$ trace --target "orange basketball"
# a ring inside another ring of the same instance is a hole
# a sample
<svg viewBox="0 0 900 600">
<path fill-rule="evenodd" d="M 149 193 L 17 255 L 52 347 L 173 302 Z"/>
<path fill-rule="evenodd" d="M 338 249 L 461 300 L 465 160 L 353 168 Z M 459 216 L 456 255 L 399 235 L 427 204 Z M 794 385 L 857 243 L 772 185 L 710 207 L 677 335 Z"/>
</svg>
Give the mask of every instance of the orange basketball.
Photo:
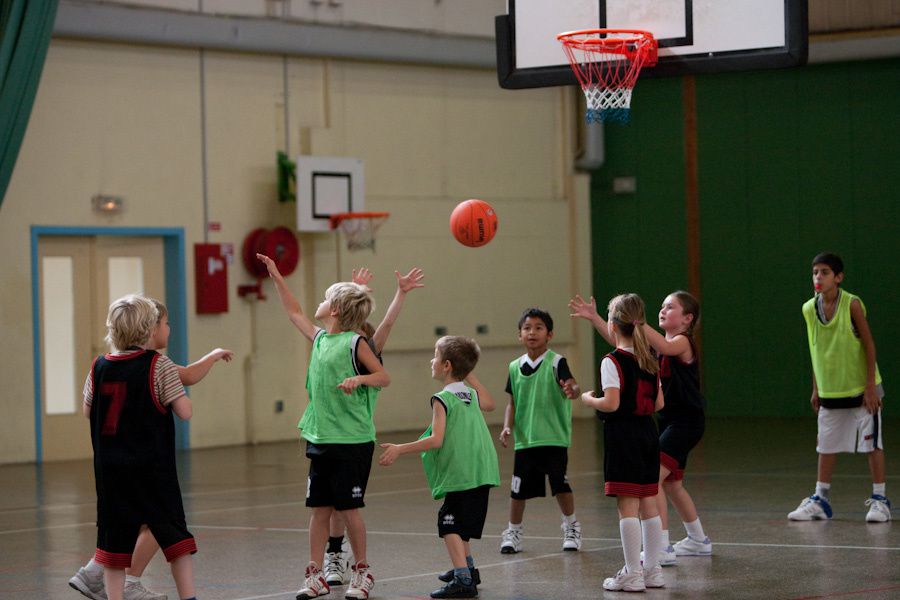
<svg viewBox="0 0 900 600">
<path fill-rule="evenodd" d="M 450 218 L 450 228 L 453 235 L 461 244 L 471 247 L 480 247 L 491 241 L 496 233 L 498 226 L 497 216 L 491 205 L 479 199 L 469 199 L 458 204 L 453 211 Z"/>
</svg>

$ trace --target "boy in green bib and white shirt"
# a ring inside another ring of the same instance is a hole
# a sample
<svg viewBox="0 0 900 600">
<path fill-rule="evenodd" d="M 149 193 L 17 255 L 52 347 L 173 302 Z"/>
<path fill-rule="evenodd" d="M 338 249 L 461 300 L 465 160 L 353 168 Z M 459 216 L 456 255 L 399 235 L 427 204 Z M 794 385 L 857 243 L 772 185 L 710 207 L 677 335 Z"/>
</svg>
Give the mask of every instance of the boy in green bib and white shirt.
<svg viewBox="0 0 900 600">
<path fill-rule="evenodd" d="M 525 347 L 526 353 L 509 364 L 509 377 L 506 390 L 510 397 L 505 413 L 504 424 L 499 440 L 507 448 L 509 436 L 514 433 L 515 453 L 508 528 L 502 533 L 500 551 L 505 554 L 517 553 L 522 550 L 522 524 L 526 500 L 545 496 L 545 477 L 549 480 L 551 492 L 556 498 L 562 514 L 563 550 L 576 551 L 581 549 L 581 527 L 575 515 L 574 497 L 566 475 L 568 458 L 568 448 L 571 442 L 572 405 L 571 400 L 580 397 L 580 390 L 569 369 L 565 358 L 549 349 L 548 345 L 553 335 L 553 320 L 547 312 L 538 308 L 525 309 L 518 323 L 518 337 Z"/>
<path fill-rule="evenodd" d="M 867 522 L 885 522 L 891 520 L 891 502 L 886 498 L 885 479 L 885 462 L 882 439 L 881 409 L 884 393 L 876 359 L 875 345 L 866 317 L 866 310 L 860 298 L 839 288 L 845 274 L 841 257 L 830 253 L 821 253 L 812 260 L 813 282 L 816 295 L 802 306 L 802 312 L 807 326 L 808 340 L 813 370 L 813 385 L 811 404 L 818 417 L 817 451 L 818 455 L 818 478 L 814 494 L 803 500 L 797 509 L 787 515 L 790 520 L 804 521 L 829 519 L 833 516 L 829 498 L 832 478 L 838 453 L 866 453 L 873 484 L 872 496 L 864 503 L 869 507 L 866 517 Z"/>
<path fill-rule="evenodd" d="M 334 511 L 340 511 L 346 523 L 356 564 L 352 566 L 352 576 L 345 597 L 352 600 L 366 600 L 374 586 L 374 579 L 366 559 L 366 531 L 361 512 L 374 449 L 375 431 L 373 417 L 378 390 L 390 384 L 390 378 L 364 338 L 357 333 L 373 309 L 373 301 L 367 287 L 351 282 L 336 283 L 329 287 L 314 315 L 326 328 L 319 328 L 304 314 L 299 303 L 287 286 L 275 263 L 266 255 L 256 255 L 266 265 L 289 319 L 306 338 L 313 342 L 306 382 L 310 402 L 298 425 L 307 443 L 306 456 L 311 459 L 305 504 L 312 509 L 309 527 L 310 561 L 306 567 L 303 587 L 296 594 L 297 600 L 305 600 L 329 594 L 330 588 L 320 567 L 323 563 L 331 516 Z"/>
<path fill-rule="evenodd" d="M 472 373 L 481 351 L 473 339 L 457 336 L 444 336 L 437 341 L 431 365 L 432 377 L 444 384 L 444 389 L 431 397 L 432 423 L 417 441 L 404 444 L 380 444 L 384 451 L 379 460 L 381 466 L 389 466 L 402 454 L 421 453 L 426 478 L 434 499 L 445 500 L 438 514 L 438 534 L 443 538 L 454 568 L 438 577 L 447 584 L 429 594 L 433 598 L 474 598 L 478 596 L 477 586 L 481 576 L 475 567 L 470 547 L 470 539 L 481 539 L 487 512 L 490 487 L 499 486 L 499 469 L 497 455 L 482 413 L 492 411 L 495 405 L 492 397 Z"/>
</svg>

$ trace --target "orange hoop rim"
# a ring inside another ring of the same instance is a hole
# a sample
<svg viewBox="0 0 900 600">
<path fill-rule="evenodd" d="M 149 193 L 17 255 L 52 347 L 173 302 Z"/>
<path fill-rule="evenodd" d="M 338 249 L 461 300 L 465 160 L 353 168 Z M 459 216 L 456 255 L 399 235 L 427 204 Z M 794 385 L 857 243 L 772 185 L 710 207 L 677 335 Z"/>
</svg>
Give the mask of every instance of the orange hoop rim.
<svg viewBox="0 0 900 600">
<path fill-rule="evenodd" d="M 348 220 L 359 219 L 372 219 L 389 217 L 390 213 L 388 212 L 345 212 L 343 213 L 336 213 L 329 216 L 330 225 L 332 229 L 338 228 L 341 222 Z"/>
<path fill-rule="evenodd" d="M 557 40 L 563 43 L 579 43 L 603 45 L 611 40 L 618 41 L 628 41 L 646 39 L 654 39 L 653 33 L 645 30 L 627 29 L 608 29 L 597 28 L 564 32 L 557 35 Z M 586 36 L 603 35 L 608 34 L 631 34 L 633 38 L 595 38 Z"/>
</svg>

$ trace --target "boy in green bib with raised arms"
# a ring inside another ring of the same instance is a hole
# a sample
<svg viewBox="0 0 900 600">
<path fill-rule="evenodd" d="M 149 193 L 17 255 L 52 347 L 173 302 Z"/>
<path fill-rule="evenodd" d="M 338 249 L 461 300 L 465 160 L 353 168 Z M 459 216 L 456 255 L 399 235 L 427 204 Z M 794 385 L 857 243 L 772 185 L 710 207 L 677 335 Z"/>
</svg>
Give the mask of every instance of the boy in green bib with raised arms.
<svg viewBox="0 0 900 600">
<path fill-rule="evenodd" d="M 840 257 L 831 253 L 821 253 L 812 260 L 812 274 L 815 296 L 803 305 L 802 311 L 806 324 L 813 372 L 811 404 L 817 415 L 818 478 L 814 494 L 803 500 L 797 509 L 787 515 L 790 520 L 804 521 L 829 519 L 833 516 L 830 504 L 830 487 L 838 453 L 866 453 L 873 484 L 872 496 L 865 502 L 869 509 L 866 516 L 867 522 L 885 522 L 891 520 L 891 502 L 886 498 L 885 479 L 885 462 L 882 439 L 881 407 L 884 394 L 881 377 L 877 366 L 875 345 L 866 317 L 866 310 L 860 298 L 842 289 L 840 285 L 844 278 L 844 266 Z"/>
<path fill-rule="evenodd" d="M 551 492 L 556 498 L 562 514 L 563 550 L 576 551 L 581 549 L 581 527 L 575 516 L 574 497 L 567 478 L 568 448 L 571 442 L 572 422 L 572 399 L 578 398 L 581 392 L 567 365 L 566 359 L 547 347 L 553 335 L 553 321 L 549 313 L 538 308 L 529 308 L 524 311 L 518 322 L 518 337 L 527 352 L 510 363 L 507 388 L 509 399 L 499 440 L 507 448 L 509 436 L 514 433 L 515 449 L 508 528 L 502 533 L 500 551 L 506 555 L 522 551 L 522 525 L 526 500 L 545 496 L 545 478 L 549 480 Z"/>
<path fill-rule="evenodd" d="M 305 315 L 274 262 L 265 255 L 257 254 L 257 258 L 265 264 L 291 322 L 313 344 L 306 381 L 310 402 L 297 427 L 307 442 L 306 456 L 311 460 L 307 486 L 306 505 L 312 509 L 309 527 L 310 562 L 306 565 L 304 586 L 296 593 L 297 600 L 306 600 L 328 594 L 330 589 L 320 567 L 323 563 L 331 516 L 334 511 L 340 511 L 346 523 L 356 564 L 352 566 L 352 575 L 345 597 L 352 600 L 368 598 L 375 584 L 366 557 L 366 530 L 361 513 L 374 450 L 375 432 L 373 417 L 378 390 L 390 384 L 390 378 L 364 338 L 357 333 L 373 309 L 373 302 L 367 287 L 351 282 L 336 283 L 329 287 L 314 315 L 326 328 L 318 327 Z"/>
<path fill-rule="evenodd" d="M 499 471 L 497 455 L 482 413 L 492 411 L 495 405 L 492 397 L 472 373 L 481 352 L 475 340 L 458 336 L 444 336 L 437 341 L 431 365 L 432 377 L 444 384 L 444 388 L 430 398 L 432 413 L 432 424 L 417 441 L 404 444 L 380 444 L 384 451 L 379 460 L 380 465 L 389 466 L 402 454 L 421 453 L 426 478 L 434 499 L 444 499 L 438 514 L 438 534 L 443 539 L 454 568 L 438 577 L 447 584 L 429 594 L 433 598 L 474 598 L 478 596 L 477 586 L 480 582 L 480 574 L 475 567 L 469 540 L 481 538 L 487 513 L 490 487 L 499 486 Z"/>
</svg>

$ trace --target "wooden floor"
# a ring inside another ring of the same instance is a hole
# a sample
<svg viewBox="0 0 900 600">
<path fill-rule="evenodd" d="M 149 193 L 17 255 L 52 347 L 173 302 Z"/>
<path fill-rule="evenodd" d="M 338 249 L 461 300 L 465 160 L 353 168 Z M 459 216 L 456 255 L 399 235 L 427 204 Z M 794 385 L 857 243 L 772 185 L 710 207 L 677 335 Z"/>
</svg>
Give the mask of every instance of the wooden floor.
<svg viewBox="0 0 900 600">
<path fill-rule="evenodd" d="M 876 599 L 900 598 L 900 524 L 866 524 L 864 500 L 872 493 L 864 456 L 841 456 L 831 492 L 835 517 L 829 522 L 791 523 L 785 517 L 811 491 L 815 481 L 815 423 L 813 418 L 792 420 L 710 419 L 705 440 L 692 456 L 686 480 L 715 549 L 712 558 L 681 558 L 675 567 L 665 569 L 666 588 L 645 593 L 651 598 L 845 598 Z M 307 516 L 304 500 L 308 464 L 297 442 L 193 451 L 181 456 L 180 471 L 189 526 L 199 541 L 195 567 L 199 599 L 292 599 L 302 582 L 302 569 L 308 559 Z M 487 600 L 623 597 L 627 594 L 603 592 L 600 583 L 623 565 L 614 500 L 602 496 L 601 434 L 594 420 L 577 420 L 568 469 L 586 542 L 581 553 L 562 552 L 559 510 L 551 498 L 530 500 L 525 515 L 525 550 L 517 556 L 498 553 L 499 535 L 506 525 L 512 450 L 500 450 L 503 487 L 493 490 L 484 539 L 473 542 L 473 552 L 482 576 L 480 598 Z M 90 461 L 0 467 L 0 598 L 81 599 L 66 581 L 91 557 L 95 541 L 95 494 Z M 376 582 L 374 598 L 426 598 L 439 584 L 434 575 L 450 566 L 436 529 L 437 502 L 430 500 L 418 458 L 404 456 L 391 468 L 373 467 L 364 513 L 369 531 L 369 556 Z M 900 501 L 900 455 L 892 451 L 900 437 L 900 420 L 885 423 L 889 495 Z M 178 598 L 165 562 L 157 555 L 144 577 L 145 586 Z M 382 441 L 410 440 L 417 432 L 384 435 Z M 674 513 L 671 534 L 674 542 L 685 534 Z M 334 589 L 328 598 L 343 598 L 344 587 Z"/>
</svg>

